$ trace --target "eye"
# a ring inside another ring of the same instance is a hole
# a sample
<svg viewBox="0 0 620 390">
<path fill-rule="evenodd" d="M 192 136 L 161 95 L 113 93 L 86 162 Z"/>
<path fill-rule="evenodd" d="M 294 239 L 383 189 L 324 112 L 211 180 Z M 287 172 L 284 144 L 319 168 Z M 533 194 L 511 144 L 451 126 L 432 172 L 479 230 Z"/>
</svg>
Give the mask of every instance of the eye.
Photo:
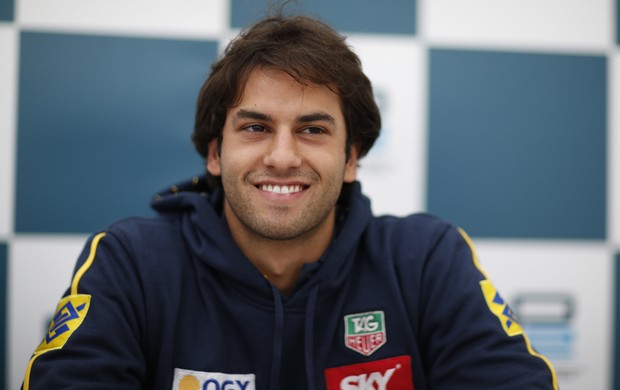
<svg viewBox="0 0 620 390">
<path fill-rule="evenodd" d="M 315 126 L 310 126 L 302 129 L 301 128 L 301 133 L 313 135 L 318 135 L 326 133 L 326 131 L 324 128 Z"/>
<path fill-rule="evenodd" d="M 252 125 L 245 126 L 243 129 L 250 132 L 255 133 L 265 132 L 266 130 L 265 126 L 258 124 L 250 124 Z"/>
</svg>

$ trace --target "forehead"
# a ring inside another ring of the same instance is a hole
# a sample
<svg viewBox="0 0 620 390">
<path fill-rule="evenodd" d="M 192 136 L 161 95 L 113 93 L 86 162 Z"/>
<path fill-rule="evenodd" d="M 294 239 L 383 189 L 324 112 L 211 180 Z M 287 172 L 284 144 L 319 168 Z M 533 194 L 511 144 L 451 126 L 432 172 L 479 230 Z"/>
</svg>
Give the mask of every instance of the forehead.
<svg viewBox="0 0 620 390">
<path fill-rule="evenodd" d="M 250 71 L 240 94 L 238 102 L 228 111 L 245 108 L 260 109 L 280 111 L 289 110 L 298 110 L 305 111 L 320 110 L 339 117 L 343 117 L 342 102 L 341 98 L 326 85 L 299 82 L 285 72 L 277 69 L 261 67 L 257 67 Z"/>
</svg>

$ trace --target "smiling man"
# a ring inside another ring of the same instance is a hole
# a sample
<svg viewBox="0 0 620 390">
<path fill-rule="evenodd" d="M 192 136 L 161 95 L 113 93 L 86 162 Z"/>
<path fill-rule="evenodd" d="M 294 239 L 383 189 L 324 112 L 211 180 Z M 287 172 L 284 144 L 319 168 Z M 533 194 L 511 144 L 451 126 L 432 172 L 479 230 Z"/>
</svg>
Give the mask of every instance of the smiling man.
<svg viewBox="0 0 620 390">
<path fill-rule="evenodd" d="M 381 122 L 370 82 L 363 72 L 358 58 L 335 31 L 316 19 L 276 14 L 240 33 L 215 64 L 199 95 L 193 141 L 206 165 L 206 175 L 173 186 L 154 197 L 152 205 L 160 214 L 154 219 L 138 218 L 125 219 L 92 236 L 78 262 L 71 285 L 60 302 L 48 332 L 29 362 L 23 389 L 176 389 L 183 390 L 282 389 L 337 390 L 366 389 L 402 390 L 441 389 L 557 389 L 557 380 L 549 361 L 534 349 L 508 306 L 480 268 L 470 239 L 462 230 L 434 216 L 419 214 L 402 218 L 374 216 L 356 178 L 358 164 L 378 138 Z"/>
</svg>

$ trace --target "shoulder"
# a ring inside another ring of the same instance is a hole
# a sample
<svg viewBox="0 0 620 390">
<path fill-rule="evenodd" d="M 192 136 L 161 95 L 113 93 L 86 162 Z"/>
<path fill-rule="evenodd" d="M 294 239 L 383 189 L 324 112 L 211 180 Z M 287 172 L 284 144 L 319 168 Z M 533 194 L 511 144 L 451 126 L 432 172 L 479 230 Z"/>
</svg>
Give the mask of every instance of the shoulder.
<svg viewBox="0 0 620 390">
<path fill-rule="evenodd" d="M 123 241 L 143 242 L 141 241 L 156 242 L 167 241 L 181 234 L 180 230 L 180 226 L 178 222 L 175 218 L 168 218 L 156 217 L 152 218 L 142 217 L 133 217 L 120 220 L 108 226 L 105 232 L 114 236 Z"/>
<path fill-rule="evenodd" d="M 458 263 L 458 267 L 476 265 L 474 249 L 470 239 L 463 230 L 452 223 L 434 215 L 426 213 L 420 213 L 402 217 L 380 217 L 374 218 L 367 231 L 365 242 L 368 252 L 380 257 L 381 261 L 389 260 L 397 270 L 407 273 L 424 271 L 428 275 L 431 270 L 440 270 L 447 271 Z"/>
<path fill-rule="evenodd" d="M 169 216 L 164 217 L 160 216 L 148 217 L 131 217 L 122 219 L 115 222 L 108 226 L 106 230 L 121 235 L 134 235 L 143 232 L 154 232 L 156 231 L 167 230 L 177 225 L 177 219 Z"/>
<path fill-rule="evenodd" d="M 427 213 L 417 213 L 404 217 L 383 216 L 374 218 L 369 229 L 369 235 L 367 239 L 379 238 L 383 241 L 393 245 L 423 247 L 432 247 L 439 241 L 445 238 L 446 234 L 457 231 L 457 227 L 445 220 L 437 216 Z"/>
<path fill-rule="evenodd" d="M 141 263 L 146 262 L 151 263 L 168 256 L 175 255 L 184 250 L 181 228 L 179 223 L 174 218 L 144 218 L 134 217 L 118 221 L 111 225 L 103 231 L 102 243 L 121 257 L 129 257 L 132 262 Z"/>
</svg>

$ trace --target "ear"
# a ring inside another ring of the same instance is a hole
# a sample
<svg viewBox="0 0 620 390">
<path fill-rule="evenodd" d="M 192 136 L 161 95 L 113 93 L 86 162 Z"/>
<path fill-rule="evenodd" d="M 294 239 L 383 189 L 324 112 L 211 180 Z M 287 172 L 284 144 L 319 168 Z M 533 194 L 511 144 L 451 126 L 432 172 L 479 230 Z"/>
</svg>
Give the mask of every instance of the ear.
<svg viewBox="0 0 620 390">
<path fill-rule="evenodd" d="M 218 141 L 219 140 L 215 139 L 210 142 L 208 146 L 207 165 L 207 169 L 209 173 L 213 176 L 221 176 L 221 164 L 220 157 L 218 149 Z"/>
<path fill-rule="evenodd" d="M 349 159 L 345 162 L 344 180 L 342 180 L 346 183 L 351 183 L 355 181 L 357 177 L 357 167 L 359 152 L 359 145 L 351 145 L 350 148 Z"/>
</svg>

